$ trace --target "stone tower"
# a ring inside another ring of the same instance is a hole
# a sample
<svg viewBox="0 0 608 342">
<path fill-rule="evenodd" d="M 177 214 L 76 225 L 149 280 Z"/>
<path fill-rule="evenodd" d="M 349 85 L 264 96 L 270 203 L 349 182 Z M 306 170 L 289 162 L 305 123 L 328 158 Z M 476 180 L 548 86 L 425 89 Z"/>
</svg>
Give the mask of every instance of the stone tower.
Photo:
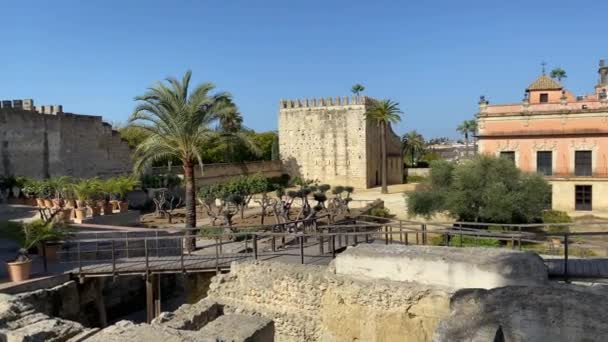
<svg viewBox="0 0 608 342">
<path fill-rule="evenodd" d="M 608 86 L 608 65 L 605 64 L 605 60 L 601 59 L 599 63 L 599 68 L 598 72 L 600 77 L 598 86 Z"/>
<path fill-rule="evenodd" d="M 381 175 L 380 130 L 377 124 L 367 121 L 364 114 L 373 100 L 366 97 L 337 97 L 335 98 L 318 98 L 298 100 L 281 100 L 279 106 L 279 153 L 285 169 L 292 177 L 301 177 L 335 185 L 348 185 L 360 188 L 368 188 L 381 184 Z M 402 183 L 403 166 L 399 138 L 389 127 L 387 143 L 388 165 L 388 184 Z"/>
</svg>

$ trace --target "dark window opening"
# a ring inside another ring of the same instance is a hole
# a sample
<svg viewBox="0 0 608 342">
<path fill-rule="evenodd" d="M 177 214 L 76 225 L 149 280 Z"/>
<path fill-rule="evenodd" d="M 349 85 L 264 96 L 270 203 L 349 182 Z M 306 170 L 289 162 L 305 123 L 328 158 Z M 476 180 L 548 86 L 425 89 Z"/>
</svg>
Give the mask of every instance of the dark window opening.
<svg viewBox="0 0 608 342">
<path fill-rule="evenodd" d="M 575 185 L 575 210 L 588 211 L 592 210 L 592 185 Z"/>
<path fill-rule="evenodd" d="M 538 151 L 537 154 L 537 172 L 538 172 L 546 176 L 551 176 L 552 174 L 552 151 Z"/>
<path fill-rule="evenodd" d="M 501 152 L 500 153 L 500 158 L 503 158 L 509 160 L 514 163 L 515 163 L 515 152 L 513 151 L 503 151 Z"/>
<path fill-rule="evenodd" d="M 592 151 L 575 151 L 575 176 L 592 176 Z"/>
<path fill-rule="evenodd" d="M 540 103 L 548 103 L 548 94 L 546 93 L 541 93 L 540 96 Z"/>
</svg>

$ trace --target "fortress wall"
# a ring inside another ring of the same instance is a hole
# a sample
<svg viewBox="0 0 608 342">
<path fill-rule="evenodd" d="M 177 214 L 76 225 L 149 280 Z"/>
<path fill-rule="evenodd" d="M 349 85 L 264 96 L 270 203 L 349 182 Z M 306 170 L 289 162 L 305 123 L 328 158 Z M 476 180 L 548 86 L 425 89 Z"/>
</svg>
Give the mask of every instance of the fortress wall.
<svg viewBox="0 0 608 342">
<path fill-rule="evenodd" d="M 366 121 L 364 114 L 374 100 L 366 97 L 339 98 L 327 98 L 281 101 L 279 115 L 279 133 L 280 155 L 286 171 L 293 177 L 298 176 L 334 185 L 349 185 L 360 188 L 366 188 L 379 185 L 381 180 L 381 148 L 380 129 L 376 123 Z M 400 139 L 389 128 L 387 146 L 389 166 L 388 179 L 389 184 L 402 183 L 402 166 Z"/>
<path fill-rule="evenodd" d="M 131 151 L 126 142 L 122 141 L 117 132 L 112 131 L 111 127 L 102 121 L 101 117 L 60 113 L 56 115 L 46 115 L 29 111 L 2 109 L 0 113 L 0 175 L 24 176 L 38 178 L 65 175 L 76 177 L 92 177 L 97 176 L 106 177 L 130 172 L 132 167 L 131 160 Z"/>
<path fill-rule="evenodd" d="M 320 106 L 311 106 L 312 99 L 307 106 L 300 102 L 301 106 L 282 107 L 279 113 L 279 145 L 280 156 L 286 171 L 293 177 L 297 176 L 309 179 L 317 179 L 321 182 L 336 185 L 349 185 L 362 188 L 367 187 L 367 178 L 366 161 L 367 157 L 366 144 L 366 123 L 364 119 L 365 105 L 355 101 L 356 104 L 334 105 L 343 101 L 330 101 L 322 102 Z"/>
<path fill-rule="evenodd" d="M 367 161 L 367 172 L 368 174 L 367 187 L 371 187 L 381 185 L 381 164 L 382 160 L 381 147 L 381 128 L 374 122 L 368 122 L 367 137 L 367 154 L 369 157 Z M 389 124 L 387 132 L 387 180 L 388 184 L 401 184 L 403 181 L 403 159 L 401 153 L 401 139 L 393 131 Z"/>
</svg>

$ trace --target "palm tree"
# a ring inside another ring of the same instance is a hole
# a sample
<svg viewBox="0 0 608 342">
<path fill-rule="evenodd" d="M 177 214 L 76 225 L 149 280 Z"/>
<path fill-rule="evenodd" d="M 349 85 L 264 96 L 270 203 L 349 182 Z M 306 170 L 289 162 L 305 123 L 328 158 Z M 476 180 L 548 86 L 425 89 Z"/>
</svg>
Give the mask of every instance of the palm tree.
<svg viewBox="0 0 608 342">
<path fill-rule="evenodd" d="M 423 154 L 426 148 L 426 144 L 424 139 L 422 135 L 415 130 L 413 130 L 403 135 L 402 140 L 402 144 L 403 154 L 407 156 L 408 154 L 411 158 L 411 165 L 413 166 L 416 161 L 416 156 Z"/>
<path fill-rule="evenodd" d="M 366 88 L 362 85 L 358 83 L 354 85 L 353 85 L 351 89 L 351 92 L 357 96 L 359 96 L 361 92 L 363 92 L 365 89 Z"/>
<path fill-rule="evenodd" d="M 560 67 L 556 67 L 558 68 L 554 68 L 550 73 L 550 77 L 552 78 L 556 78 L 560 83 L 563 78 L 567 78 L 567 75 L 565 70 Z"/>
<path fill-rule="evenodd" d="M 240 143 L 243 145 L 256 156 L 260 156 L 262 152 L 260 148 L 256 145 L 251 136 L 245 129 L 242 124 L 243 120 L 242 114 L 238 110 L 236 106 L 232 104 L 228 104 L 227 109 L 218 114 L 218 125 L 217 130 L 219 134 L 220 141 L 224 141 L 226 145 L 226 150 L 225 161 L 230 162 L 234 161 L 233 159 L 235 146 Z"/>
<path fill-rule="evenodd" d="M 465 139 L 466 153 L 467 157 L 469 154 L 469 148 L 468 150 L 469 142 L 469 134 L 474 133 L 476 133 L 475 132 L 477 128 L 477 124 L 475 120 L 465 120 L 457 127 L 457 131 L 464 135 Z"/>
<path fill-rule="evenodd" d="M 181 81 L 174 78 L 167 78 L 165 83 L 159 82 L 152 86 L 141 96 L 136 97 L 135 101 L 140 101 L 129 120 L 130 123 L 148 132 L 149 136 L 134 150 L 134 169 L 136 173 L 140 173 L 153 161 L 175 158 L 181 160 L 184 172 L 185 186 L 186 228 L 196 228 L 195 197 L 196 193 L 194 169 L 197 162 L 202 168 L 201 149 L 216 133 L 209 126 L 227 111 L 232 110 L 233 105 L 229 94 L 224 92 L 210 94 L 215 87 L 212 83 L 203 83 L 189 91 L 191 71 L 187 71 Z"/>
<path fill-rule="evenodd" d="M 387 153 L 386 149 L 387 132 L 387 128 L 391 124 L 397 123 L 401 121 L 401 116 L 402 112 L 399 107 L 399 103 L 386 99 L 384 100 L 380 100 L 374 101 L 369 109 L 365 112 L 366 119 L 377 123 L 381 130 L 381 150 L 382 160 L 381 164 L 382 178 L 382 188 L 381 192 L 384 194 L 388 193 L 387 184 Z"/>
</svg>

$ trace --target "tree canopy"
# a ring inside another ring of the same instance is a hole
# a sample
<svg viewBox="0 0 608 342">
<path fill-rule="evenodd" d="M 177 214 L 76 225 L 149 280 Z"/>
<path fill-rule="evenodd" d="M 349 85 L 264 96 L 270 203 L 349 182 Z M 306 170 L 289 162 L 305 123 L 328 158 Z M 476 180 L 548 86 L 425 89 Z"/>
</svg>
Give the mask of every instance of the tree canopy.
<svg viewBox="0 0 608 342">
<path fill-rule="evenodd" d="M 353 85 L 351 89 L 351 92 L 356 95 L 359 96 L 361 92 L 362 92 L 366 89 L 365 88 L 362 84 L 356 83 L 358 84 Z"/>
<path fill-rule="evenodd" d="M 488 156 L 479 156 L 458 165 L 445 161 L 436 161 L 431 164 L 430 176 L 418 191 L 409 193 L 406 198 L 409 215 L 420 215 L 430 217 L 437 213 L 447 213 L 458 220 L 472 222 L 505 223 L 522 223 L 541 222 L 543 212 L 549 205 L 551 193 L 550 186 L 540 174 L 525 173 L 521 171 L 509 160 Z"/>
<path fill-rule="evenodd" d="M 567 75 L 565 70 L 560 67 L 557 67 L 550 71 L 550 77 L 556 79 L 557 79 L 560 83 L 562 79 L 567 78 Z"/>
<path fill-rule="evenodd" d="M 415 130 L 412 130 L 402 136 L 402 152 L 406 160 L 409 158 L 409 165 L 414 166 L 420 158 L 426 151 L 426 143 L 424 137 L 419 133 Z"/>
</svg>

